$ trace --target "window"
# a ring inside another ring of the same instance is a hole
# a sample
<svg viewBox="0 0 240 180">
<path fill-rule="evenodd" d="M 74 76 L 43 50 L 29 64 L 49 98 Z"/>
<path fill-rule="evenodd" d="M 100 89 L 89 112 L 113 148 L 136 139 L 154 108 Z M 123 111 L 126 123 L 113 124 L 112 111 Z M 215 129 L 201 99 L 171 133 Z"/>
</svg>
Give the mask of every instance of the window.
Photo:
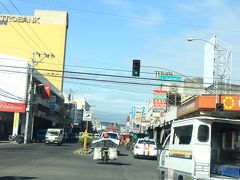
<svg viewBox="0 0 240 180">
<path fill-rule="evenodd" d="M 146 140 L 139 140 L 138 144 L 148 144 L 155 145 L 155 142 L 154 141 Z"/>
<path fill-rule="evenodd" d="M 189 125 L 187 126 L 175 127 L 174 130 L 173 143 L 174 145 L 183 144 L 185 145 L 190 144 L 192 136 L 193 125 Z"/>
<path fill-rule="evenodd" d="M 239 151 L 240 149 L 240 132 L 227 132 L 223 133 L 223 147 L 226 151 L 226 149 L 229 150 L 235 150 Z"/>
<path fill-rule="evenodd" d="M 118 135 L 114 133 L 107 133 L 109 137 L 110 138 L 114 139 L 118 139 Z"/>
<path fill-rule="evenodd" d="M 209 127 L 206 125 L 200 125 L 198 129 L 198 141 L 203 142 L 208 142 L 209 138 Z"/>
</svg>

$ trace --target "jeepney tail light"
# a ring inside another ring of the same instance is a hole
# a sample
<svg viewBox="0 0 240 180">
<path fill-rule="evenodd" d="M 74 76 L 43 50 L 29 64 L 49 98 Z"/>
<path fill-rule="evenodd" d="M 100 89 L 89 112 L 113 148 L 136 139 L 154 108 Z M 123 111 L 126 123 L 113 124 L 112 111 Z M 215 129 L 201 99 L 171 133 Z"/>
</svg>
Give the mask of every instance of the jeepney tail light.
<svg viewBox="0 0 240 180">
<path fill-rule="evenodd" d="M 158 150 L 157 147 L 154 147 L 154 150 Z"/>
</svg>

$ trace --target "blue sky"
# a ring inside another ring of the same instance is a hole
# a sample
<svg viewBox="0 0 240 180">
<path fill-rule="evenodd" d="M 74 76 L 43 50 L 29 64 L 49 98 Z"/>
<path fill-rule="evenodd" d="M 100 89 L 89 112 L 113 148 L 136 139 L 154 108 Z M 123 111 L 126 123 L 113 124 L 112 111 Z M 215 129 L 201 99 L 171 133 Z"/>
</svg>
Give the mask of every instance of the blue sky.
<svg viewBox="0 0 240 180">
<path fill-rule="evenodd" d="M 200 41 L 188 42 L 187 37 L 197 37 L 208 40 L 215 34 L 220 38 L 230 44 L 233 49 L 232 72 L 233 83 L 239 83 L 240 77 L 238 71 L 240 63 L 239 59 L 240 55 L 240 40 L 239 42 L 240 28 L 239 22 L 240 16 L 240 1 L 228 0 L 224 1 L 218 0 L 183 0 L 173 0 L 169 1 L 151 0 L 73 0 L 12 0 L 23 14 L 28 15 L 33 15 L 35 9 L 58 10 L 64 10 L 69 12 L 69 24 L 66 57 L 66 70 L 86 72 L 96 72 L 108 74 L 131 75 L 131 72 L 121 72 L 91 69 L 69 66 L 67 65 L 120 69 L 131 71 L 132 59 L 141 59 L 142 66 L 154 66 L 168 68 L 188 76 L 203 76 L 204 43 Z M 151 99 L 154 87 L 144 86 L 136 86 L 102 83 L 87 81 L 65 80 L 64 89 L 68 93 L 70 88 L 75 92 L 74 98 L 85 97 L 89 104 L 94 105 L 95 116 L 101 120 L 106 121 L 114 121 L 121 122 L 126 120 L 127 114 L 131 111 L 131 107 L 138 104 L 144 104 L 144 99 Z M 6 0 L 1 0 L 11 10 L 12 14 L 18 14 Z M 142 71 L 152 73 L 157 69 L 142 68 Z M 142 74 L 141 77 L 153 77 L 153 75 L 147 74 Z M 4 11 L 1 6 L 0 10 Z"/>
</svg>

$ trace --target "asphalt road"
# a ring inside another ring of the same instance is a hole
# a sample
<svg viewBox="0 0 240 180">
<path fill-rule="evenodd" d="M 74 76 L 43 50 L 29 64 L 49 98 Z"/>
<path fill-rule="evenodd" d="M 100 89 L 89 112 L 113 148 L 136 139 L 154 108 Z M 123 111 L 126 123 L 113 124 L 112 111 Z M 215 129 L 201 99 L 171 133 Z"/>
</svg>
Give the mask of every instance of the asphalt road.
<svg viewBox="0 0 240 180">
<path fill-rule="evenodd" d="M 43 144 L 16 144 L 0 143 L 0 180 L 15 180 L 30 179 L 56 180 L 129 180 L 157 180 L 157 160 L 141 159 L 133 159 L 132 154 L 128 151 L 122 148 L 118 160 L 110 161 L 106 164 L 104 164 L 100 161 L 94 161 L 92 155 L 80 155 L 74 154 L 74 151 L 81 147 L 77 144 L 64 144 L 61 146 L 46 146 Z"/>
</svg>

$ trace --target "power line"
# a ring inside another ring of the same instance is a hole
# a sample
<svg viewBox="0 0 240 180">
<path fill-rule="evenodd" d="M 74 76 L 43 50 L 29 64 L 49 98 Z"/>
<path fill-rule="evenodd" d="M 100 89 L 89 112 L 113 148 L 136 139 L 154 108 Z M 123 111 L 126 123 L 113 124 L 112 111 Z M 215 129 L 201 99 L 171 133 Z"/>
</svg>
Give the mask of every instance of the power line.
<svg viewBox="0 0 240 180">
<path fill-rule="evenodd" d="M 34 44 L 42 51 L 41 47 L 35 42 L 32 38 L 24 29 L 19 23 L 17 23 L 18 25 L 22 30 L 25 34 L 33 43 Z M 0 1 L 0 2 L 6 11 L 11 15 L 13 15 L 11 13 L 5 5 Z"/>
<path fill-rule="evenodd" d="M 32 46 L 22 35 L 11 23 L 9 23 L 11 26 L 23 40 L 28 44 L 31 49 L 32 47 L 34 51 L 35 49 L 35 51 L 37 50 L 33 47 Z M 3 15 L 3 14 L 0 10 L 0 14 Z M 1 2 L 1 1 L 0 0 L 0 2 Z"/>
<path fill-rule="evenodd" d="M 23 100 L 25 98 L 20 97 L 10 93 L 10 92 L 5 91 L 5 90 L 0 88 L 0 92 L 1 92 L 10 96 L 14 97 L 15 98 L 22 99 Z"/>
<path fill-rule="evenodd" d="M 46 45 L 41 39 L 31 26 L 27 23 L 28 26 L 34 34 L 43 45 L 50 53 L 52 53 L 48 48 Z M 23 17 L 22 13 L 20 11 L 12 1 L 13 0 L 9 0 L 10 2 L 21 16 L 22 17 Z"/>
<path fill-rule="evenodd" d="M 166 82 L 170 82 L 181 83 L 186 81 L 172 81 L 162 80 L 150 78 L 137 78 L 130 76 L 126 76 L 112 75 L 108 74 L 92 73 L 79 72 L 71 71 L 62 71 L 47 69 L 35 69 L 37 70 L 51 72 L 58 72 L 62 73 L 62 72 L 71 74 L 82 75 L 100 76 L 110 77 L 121 78 L 131 79 L 138 80 L 148 80 L 153 81 Z M 179 86 L 170 85 L 158 84 L 146 83 L 142 83 L 142 85 L 148 85 L 159 86 L 176 87 L 181 87 Z M 66 78 L 87 80 L 87 78 L 83 78 L 68 76 L 64 76 L 64 78 Z M 8 66 L 0 65 L 0 67 L 18 68 L 22 69 L 24 67 Z M 51 74 L 44 74 L 42 75 L 55 77 L 62 78 L 62 76 L 58 76 Z M 125 82 L 121 81 L 124 84 L 126 83 L 139 84 L 141 85 L 141 83 L 131 82 Z M 89 78 L 89 80 L 93 80 L 97 81 L 99 79 L 93 79 Z M 113 82 L 117 83 L 120 82 L 120 81 L 112 81 Z M 199 89 L 203 89 L 202 86 L 200 87 L 197 88 Z M 102 80 L 100 79 L 99 81 L 106 81 L 103 79 Z M 194 82 L 186 82 L 188 83 L 196 83 Z M 105 80 L 109 82 L 112 80 Z M 4 70 L 7 72 L 8 72 L 8 70 Z M 199 83 L 198 85 L 200 86 Z M 27 69 L 26 67 L 25 69 Z"/>
<path fill-rule="evenodd" d="M 210 28 L 206 26 L 196 25 L 181 23 L 176 22 L 172 21 L 168 21 L 164 20 L 164 21 L 157 19 L 153 19 L 140 17 L 134 16 L 129 16 L 117 14 L 104 12 L 98 11 L 89 10 L 76 8 L 70 7 L 62 6 L 55 4 L 51 4 L 55 7 L 59 7 L 58 8 L 71 10 L 80 12 L 85 13 L 100 15 L 107 16 L 123 18 L 134 20 L 138 20 L 152 22 L 158 22 L 163 24 L 167 24 L 181 26 L 194 28 L 201 29 L 208 29 L 212 30 L 223 31 L 234 32 L 239 33 L 240 31 L 239 29 L 234 29 L 216 28 Z M 16 0 L 19 1 L 24 2 L 26 3 L 42 5 L 46 5 L 46 4 L 38 2 L 29 1 L 23 0 Z"/>
<path fill-rule="evenodd" d="M 51 54 L 53 54 L 46 45 L 41 39 L 31 26 L 27 23 L 28 26 L 33 33 L 42 44 L 50 53 Z M 18 22 L 18 25 L 30 40 L 43 52 L 45 52 L 42 49 L 32 38 L 24 29 Z M 12 1 L 13 0 L 10 0 L 11 3 L 17 11 L 22 18 L 23 16 L 22 14 L 16 6 Z M 7 12 L 11 15 L 12 15 L 11 13 L 5 5 L 0 1 L 0 2 Z M 50 63 L 55 65 L 60 67 L 59 68 L 59 69 L 63 69 L 61 67 L 63 66 L 58 65 L 53 62 L 54 63 Z M 58 58 L 56 58 L 58 62 L 59 61 L 60 62 Z M 36 51 L 37 53 L 36 49 L 32 48 Z"/>
<path fill-rule="evenodd" d="M 110 68 L 99 67 L 87 66 L 78 65 L 70 64 L 65 64 L 65 66 L 70 67 L 78 67 L 86 69 L 100 70 L 109 71 L 123 72 L 127 72 L 128 73 L 133 71 L 131 71 L 122 69 Z M 143 68 L 147 68 L 162 69 L 166 69 L 166 68 L 151 66 L 142 66 Z M 1 58 L 0 56 L 0 59 L 5 60 L 13 60 L 20 61 L 22 60 L 11 58 Z M 184 75 L 185 77 L 192 78 L 201 78 L 201 77 L 190 75 Z M 149 74 L 153 75 L 154 73 L 152 72 L 144 71 L 140 73 L 145 74 Z M 240 80 L 238 79 L 232 79 L 232 81 L 236 82 L 240 82 Z M 203 78 L 210 79 L 214 79 L 211 77 L 205 77 Z M 51 64 L 53 63 L 48 63 L 44 62 L 44 64 Z M 192 82 L 185 82 L 188 83 L 196 83 L 191 81 Z M 210 84 L 212 83 L 208 83 L 206 84 Z M 63 65 L 62 63 L 61 65 Z M 171 71 L 173 71 L 172 69 Z M 178 74 L 180 74 L 179 72 Z"/>
</svg>

